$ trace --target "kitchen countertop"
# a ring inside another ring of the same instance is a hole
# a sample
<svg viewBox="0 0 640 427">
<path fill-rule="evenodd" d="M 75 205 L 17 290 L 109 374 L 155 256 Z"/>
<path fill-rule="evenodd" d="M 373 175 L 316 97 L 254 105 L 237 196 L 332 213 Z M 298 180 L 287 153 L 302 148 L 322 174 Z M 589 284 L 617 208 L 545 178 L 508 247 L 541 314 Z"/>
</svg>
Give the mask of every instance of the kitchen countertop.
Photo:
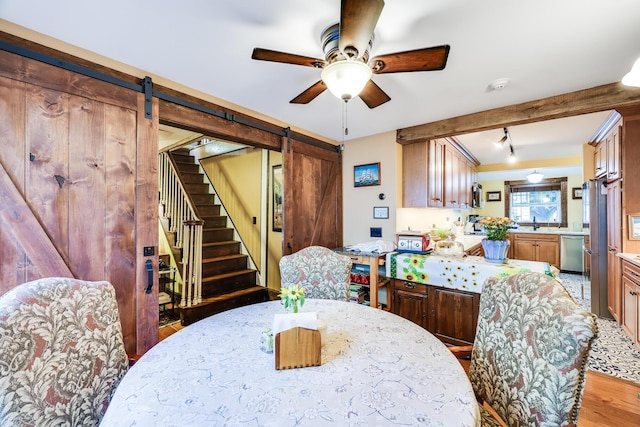
<svg viewBox="0 0 640 427">
<path fill-rule="evenodd" d="M 549 228 L 545 227 L 541 227 L 535 231 L 528 227 L 525 228 L 513 229 L 509 233 L 519 233 L 542 234 L 547 234 L 570 235 L 586 236 L 590 233 L 587 231 L 572 231 L 568 229 L 564 228 L 557 228 L 553 227 Z M 470 236 L 477 236 L 484 237 L 484 234 L 465 234 L 464 238 L 465 237 Z"/>
<path fill-rule="evenodd" d="M 545 262 L 518 260 L 507 260 L 503 263 L 495 263 L 486 261 L 483 257 L 474 256 L 458 257 L 393 252 L 386 255 L 385 269 L 387 277 L 418 283 L 477 293 L 481 293 L 484 282 L 490 276 L 506 276 L 527 271 L 533 271 L 546 274 L 555 277 L 554 268 Z"/>
<path fill-rule="evenodd" d="M 617 256 L 623 259 L 628 261 L 637 266 L 640 267 L 640 254 L 630 253 L 618 253 Z"/>
</svg>

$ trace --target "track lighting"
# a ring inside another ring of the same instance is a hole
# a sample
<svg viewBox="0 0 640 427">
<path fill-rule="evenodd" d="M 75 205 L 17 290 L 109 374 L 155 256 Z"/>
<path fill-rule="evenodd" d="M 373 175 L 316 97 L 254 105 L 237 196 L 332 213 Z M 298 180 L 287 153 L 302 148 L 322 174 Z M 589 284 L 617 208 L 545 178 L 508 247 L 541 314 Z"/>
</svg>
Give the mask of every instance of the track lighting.
<svg viewBox="0 0 640 427">
<path fill-rule="evenodd" d="M 504 135 L 500 140 L 495 142 L 495 144 L 499 147 L 503 147 L 508 138 L 508 131 L 506 127 L 504 129 L 503 127 Z"/>
<path fill-rule="evenodd" d="M 509 163 L 515 163 L 517 160 L 515 153 L 514 148 L 511 141 L 510 135 L 507 128 L 505 128 L 507 127 L 503 128 L 504 135 L 500 140 L 495 142 L 496 146 L 500 147 L 501 148 L 505 146 L 505 142 L 508 142 L 509 153 L 508 160 Z"/>
</svg>

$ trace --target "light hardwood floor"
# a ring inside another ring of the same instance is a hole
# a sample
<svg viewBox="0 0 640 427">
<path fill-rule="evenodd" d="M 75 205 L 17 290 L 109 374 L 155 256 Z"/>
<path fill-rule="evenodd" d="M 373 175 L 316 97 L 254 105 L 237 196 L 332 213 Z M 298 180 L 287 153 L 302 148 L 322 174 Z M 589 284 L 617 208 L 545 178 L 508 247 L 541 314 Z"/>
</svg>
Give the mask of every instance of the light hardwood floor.
<svg viewBox="0 0 640 427">
<path fill-rule="evenodd" d="M 578 427 L 623 427 L 640 426 L 640 385 L 596 372 L 588 371 L 578 422 Z M 183 328 L 179 323 L 160 328 L 158 339 L 162 340 Z M 468 372 L 468 361 L 461 361 L 464 367 Z"/>
</svg>

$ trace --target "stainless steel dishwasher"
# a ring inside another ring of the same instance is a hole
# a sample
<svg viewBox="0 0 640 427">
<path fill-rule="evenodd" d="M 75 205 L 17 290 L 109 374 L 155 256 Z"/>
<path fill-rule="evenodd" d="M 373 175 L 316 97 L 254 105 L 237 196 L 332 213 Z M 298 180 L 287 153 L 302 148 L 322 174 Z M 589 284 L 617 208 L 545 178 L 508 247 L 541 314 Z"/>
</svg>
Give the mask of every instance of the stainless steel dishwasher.
<svg viewBox="0 0 640 427">
<path fill-rule="evenodd" d="M 583 273 L 583 254 L 584 236 L 570 235 L 561 235 L 560 240 L 560 271 L 575 272 Z"/>
</svg>

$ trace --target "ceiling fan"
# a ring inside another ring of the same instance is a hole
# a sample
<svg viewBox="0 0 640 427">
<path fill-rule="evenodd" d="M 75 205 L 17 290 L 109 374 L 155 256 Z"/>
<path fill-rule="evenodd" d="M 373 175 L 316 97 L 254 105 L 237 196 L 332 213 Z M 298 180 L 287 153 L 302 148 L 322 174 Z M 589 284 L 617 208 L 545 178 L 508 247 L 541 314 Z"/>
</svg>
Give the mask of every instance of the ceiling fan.
<svg viewBox="0 0 640 427">
<path fill-rule="evenodd" d="M 297 104 L 307 104 L 327 89 L 346 102 L 358 95 L 370 109 L 386 103 L 391 99 L 371 78 L 371 74 L 441 70 L 445 68 L 450 46 L 445 45 L 382 55 L 369 59 L 369 52 L 373 44 L 374 30 L 384 6 L 384 0 L 341 0 L 341 8 L 340 23 L 332 25 L 323 31 L 321 38 L 325 59 L 321 59 L 254 47 L 251 59 L 314 67 L 322 69 L 321 80 L 312 85 L 289 102 Z M 353 78 L 359 80 L 355 88 L 347 87 L 347 81 Z M 335 87 L 342 84 L 342 89 Z"/>
</svg>

